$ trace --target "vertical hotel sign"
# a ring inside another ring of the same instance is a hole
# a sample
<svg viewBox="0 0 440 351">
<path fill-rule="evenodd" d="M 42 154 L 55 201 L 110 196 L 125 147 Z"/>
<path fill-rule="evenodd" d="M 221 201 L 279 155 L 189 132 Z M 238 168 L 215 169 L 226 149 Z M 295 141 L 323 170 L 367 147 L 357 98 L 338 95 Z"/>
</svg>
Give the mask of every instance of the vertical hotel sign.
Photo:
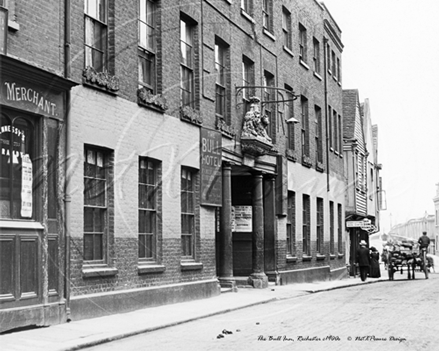
<svg viewBox="0 0 440 351">
<path fill-rule="evenodd" d="M 201 180 L 201 205 L 222 206 L 222 176 L 221 172 L 222 158 L 222 136 L 219 132 L 202 128 L 200 130 L 201 134 L 200 141 L 200 158 Z"/>
</svg>

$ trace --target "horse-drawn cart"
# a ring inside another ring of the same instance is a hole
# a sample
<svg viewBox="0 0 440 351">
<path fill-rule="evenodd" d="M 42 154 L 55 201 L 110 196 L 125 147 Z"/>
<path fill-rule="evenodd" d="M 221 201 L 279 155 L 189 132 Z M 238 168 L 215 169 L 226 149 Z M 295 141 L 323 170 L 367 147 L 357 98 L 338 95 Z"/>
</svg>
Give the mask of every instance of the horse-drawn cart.
<svg viewBox="0 0 440 351">
<path fill-rule="evenodd" d="M 417 267 L 424 272 L 426 280 L 429 278 L 429 268 L 428 261 L 426 257 L 426 252 L 423 252 L 423 255 L 419 253 L 418 245 L 410 241 L 405 242 L 394 244 L 389 248 L 387 260 L 387 268 L 389 280 L 394 280 L 394 273 L 399 271 L 402 275 L 404 270 L 407 270 L 407 279 L 415 279 L 415 272 Z"/>
</svg>

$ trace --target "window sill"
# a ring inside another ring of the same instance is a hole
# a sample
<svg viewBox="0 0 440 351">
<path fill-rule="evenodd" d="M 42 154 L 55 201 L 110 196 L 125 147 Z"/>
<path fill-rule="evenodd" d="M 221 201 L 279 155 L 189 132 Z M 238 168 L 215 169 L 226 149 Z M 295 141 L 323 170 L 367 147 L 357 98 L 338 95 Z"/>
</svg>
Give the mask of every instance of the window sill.
<svg viewBox="0 0 440 351">
<path fill-rule="evenodd" d="M 340 259 L 344 257 L 344 254 L 342 253 L 338 253 L 338 259 Z"/>
<path fill-rule="evenodd" d="M 297 158 L 295 154 L 295 151 L 291 149 L 286 149 L 286 156 L 288 160 L 295 162 L 297 161 Z"/>
<path fill-rule="evenodd" d="M 232 1 L 230 0 L 225 0 L 227 3 L 231 5 L 232 3 Z"/>
<path fill-rule="evenodd" d="M 111 75 L 106 72 L 97 72 L 93 67 L 87 66 L 89 67 L 84 68 L 82 74 L 83 80 L 83 84 L 85 85 L 99 90 L 110 94 L 116 96 L 119 89 L 119 78 Z"/>
<path fill-rule="evenodd" d="M 303 255 L 302 257 L 302 261 L 310 261 L 312 260 L 312 256 L 307 255 Z"/>
<path fill-rule="evenodd" d="M 270 38 L 271 40 L 276 41 L 276 37 L 268 30 L 269 29 L 263 28 L 263 34 L 264 34 Z"/>
<path fill-rule="evenodd" d="M 137 268 L 138 268 L 138 273 L 139 275 L 153 273 L 161 273 L 165 271 L 166 269 L 167 268 L 163 265 L 153 264 L 139 264 Z"/>
<path fill-rule="evenodd" d="M 156 111 L 163 113 L 168 109 L 167 101 L 165 97 L 164 97 L 160 94 L 151 94 L 151 92 L 145 88 L 141 88 L 137 90 L 138 104 L 138 105 L 155 110 Z"/>
<path fill-rule="evenodd" d="M 298 259 L 296 256 L 286 256 L 286 263 L 296 263 Z"/>
<path fill-rule="evenodd" d="M 113 268 L 105 266 L 106 267 L 97 267 L 83 268 L 82 270 L 82 274 L 84 278 L 100 277 L 104 277 L 115 276 L 118 272 L 117 268 Z"/>
<path fill-rule="evenodd" d="M 197 262 L 182 262 L 180 263 L 181 267 L 181 270 L 184 271 L 202 270 L 203 268 L 203 263 Z"/>
<path fill-rule="evenodd" d="M 332 72 L 329 68 L 328 71 L 327 71 L 329 75 L 332 75 Z"/>
<path fill-rule="evenodd" d="M 241 15 L 247 19 L 249 21 L 254 24 L 256 23 L 252 16 L 245 11 L 246 10 L 241 9 Z"/>
<path fill-rule="evenodd" d="M 322 81 L 323 78 L 315 71 L 314 74 L 315 77 L 321 81 Z"/>
<path fill-rule="evenodd" d="M 32 221 L 27 222 L 29 221 L 7 220 L 1 220 L 0 223 L 0 228 L 22 229 L 29 229 L 42 230 L 45 228 L 44 227 L 41 223 Z"/>
<path fill-rule="evenodd" d="M 337 82 L 338 82 L 337 77 L 335 76 L 333 76 L 334 81 Z"/>
<path fill-rule="evenodd" d="M 200 126 L 203 124 L 203 119 L 200 111 L 196 110 L 189 106 L 185 106 L 180 108 L 180 118 L 181 120 L 195 125 Z"/>
<path fill-rule="evenodd" d="M 310 69 L 306 62 L 304 62 L 300 57 L 299 63 L 300 61 L 300 63 L 304 68 L 308 70 Z"/>
<path fill-rule="evenodd" d="M 11 20 L 8 20 L 8 29 L 15 32 L 18 31 L 19 31 L 20 27 L 19 23 Z"/>
<path fill-rule="evenodd" d="M 338 80 L 338 85 L 342 87 L 342 83 L 339 81 Z"/>
<path fill-rule="evenodd" d="M 330 256 L 329 256 L 331 260 L 335 259 L 336 257 L 336 255 L 334 254 L 330 254 Z"/>
<path fill-rule="evenodd" d="M 318 254 L 316 256 L 317 261 L 318 260 L 324 260 L 326 257 L 326 255 Z"/>
<path fill-rule="evenodd" d="M 290 50 L 292 49 L 290 49 L 284 45 L 283 46 L 283 50 L 287 53 L 292 57 L 294 57 L 294 53 Z"/>
</svg>

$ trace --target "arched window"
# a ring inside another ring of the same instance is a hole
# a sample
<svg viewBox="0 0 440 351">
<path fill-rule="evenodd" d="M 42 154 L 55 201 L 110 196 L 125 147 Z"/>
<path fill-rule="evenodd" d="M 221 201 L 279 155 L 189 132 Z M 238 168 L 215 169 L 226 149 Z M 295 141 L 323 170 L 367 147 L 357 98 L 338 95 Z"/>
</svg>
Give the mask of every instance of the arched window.
<svg viewBox="0 0 440 351">
<path fill-rule="evenodd" d="M 34 207 L 34 173 L 35 168 L 33 164 L 35 160 L 35 127 L 31 119 L 21 116 L 14 116 L 2 114 L 1 119 L 0 139 L 1 147 L 0 190 L 0 217 L 7 219 L 33 219 L 35 214 Z"/>
</svg>

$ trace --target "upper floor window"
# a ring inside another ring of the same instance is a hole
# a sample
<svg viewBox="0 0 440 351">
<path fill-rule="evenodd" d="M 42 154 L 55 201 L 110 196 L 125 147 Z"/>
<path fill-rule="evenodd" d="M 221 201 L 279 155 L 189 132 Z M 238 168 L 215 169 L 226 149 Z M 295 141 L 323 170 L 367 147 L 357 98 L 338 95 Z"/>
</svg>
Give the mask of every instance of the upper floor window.
<svg viewBox="0 0 440 351">
<path fill-rule="evenodd" d="M 331 72 L 331 61 L 330 46 L 331 45 L 327 44 L 327 48 L 326 52 L 327 56 L 327 70 L 330 70 Z"/>
<path fill-rule="evenodd" d="M 320 45 L 319 41 L 315 38 L 313 38 L 313 49 L 314 57 L 313 55 L 314 66 L 314 70 L 317 74 L 321 74 L 320 67 L 321 69 L 320 54 Z"/>
<path fill-rule="evenodd" d="M 328 106 L 328 122 L 329 128 L 328 126 L 329 132 L 329 147 L 332 148 L 333 148 L 333 129 L 332 114 L 332 110 L 331 106 Z"/>
<path fill-rule="evenodd" d="M 84 0 L 85 24 L 85 67 L 91 67 L 99 72 L 106 71 L 107 69 L 108 41 L 108 5 L 107 0 Z"/>
<path fill-rule="evenodd" d="M 288 148 L 292 150 L 296 149 L 295 148 L 295 123 L 287 123 L 288 143 Z M 293 100 L 289 100 L 291 101 L 287 101 L 284 103 L 285 115 L 285 119 L 288 120 L 293 117 Z M 283 87 L 288 91 L 292 93 L 286 93 L 286 100 L 289 99 L 293 99 L 294 95 L 293 94 L 293 88 L 287 84 Z"/>
<path fill-rule="evenodd" d="M 308 104 L 308 99 L 303 96 L 301 96 L 301 143 L 302 149 L 301 149 L 303 157 L 304 156 L 310 156 L 309 153 L 309 125 Z"/>
<path fill-rule="evenodd" d="M 190 106 L 194 109 L 195 105 L 194 71 L 195 67 L 194 60 L 194 36 L 195 26 L 182 18 L 180 21 L 180 41 L 181 51 L 180 66 L 181 70 L 180 75 L 181 106 Z"/>
<path fill-rule="evenodd" d="M 282 7 L 282 24 L 283 38 L 283 42 L 284 46 L 290 50 L 292 49 L 292 43 L 291 22 L 291 13 L 284 7 Z"/>
<path fill-rule="evenodd" d="M 316 157 L 316 161 L 322 163 L 323 161 L 322 139 L 322 120 L 321 109 L 320 107 L 315 105 L 315 137 Z"/>
<path fill-rule="evenodd" d="M 270 0 L 263 0 L 262 8 L 263 22 L 263 28 L 271 32 L 272 32 L 273 26 L 272 14 L 273 8 L 272 10 L 273 2 Z"/>
<path fill-rule="evenodd" d="M 299 26 L 299 48 L 300 52 L 299 57 L 303 62 L 307 62 L 307 31 L 305 27 L 300 23 Z"/>
<path fill-rule="evenodd" d="M 335 53 L 333 50 L 331 53 L 331 62 L 332 64 L 331 69 L 334 76 L 336 76 L 336 58 Z"/>
<path fill-rule="evenodd" d="M 338 82 L 341 82 L 341 75 L 340 60 L 341 59 L 337 58 L 337 67 L 336 65 L 337 73 L 337 78 Z"/>
<path fill-rule="evenodd" d="M 251 60 L 244 56 L 243 55 L 242 64 L 242 82 L 243 80 L 242 87 L 250 86 L 254 86 L 254 64 Z M 245 114 L 249 108 L 249 100 L 255 93 L 254 89 L 250 88 L 243 88 L 242 92 L 243 102 L 243 110 Z"/>
<path fill-rule="evenodd" d="M 149 90 L 152 94 L 156 94 L 156 47 L 157 41 L 156 34 L 156 5 L 154 1 L 148 0 L 139 0 L 138 35 L 138 65 L 139 83 L 140 87 L 144 87 Z"/>
<path fill-rule="evenodd" d="M 252 15 L 252 0 L 241 0 L 241 9 L 247 13 L 247 14 Z"/>
<path fill-rule="evenodd" d="M 335 151 L 339 151 L 338 148 L 339 144 L 338 137 L 339 139 L 338 124 L 337 117 L 337 113 L 334 109 L 333 111 L 333 134 L 334 132 L 333 139 L 333 143 L 334 149 Z"/>
<path fill-rule="evenodd" d="M 215 45 L 215 59 L 216 81 L 216 99 L 215 97 L 216 103 L 215 102 L 216 110 L 216 114 L 224 119 L 226 116 L 226 109 L 227 87 L 227 53 L 228 47 L 224 43 L 217 39 L 216 38 Z"/>
<path fill-rule="evenodd" d="M 269 123 L 267 127 L 267 132 L 272 139 L 274 142 L 276 129 L 275 125 L 274 104 L 269 101 L 275 101 L 275 90 L 269 87 L 274 87 L 274 76 L 270 73 L 264 70 L 263 81 L 264 90 L 263 109 L 263 115 L 267 116 Z"/>
</svg>

